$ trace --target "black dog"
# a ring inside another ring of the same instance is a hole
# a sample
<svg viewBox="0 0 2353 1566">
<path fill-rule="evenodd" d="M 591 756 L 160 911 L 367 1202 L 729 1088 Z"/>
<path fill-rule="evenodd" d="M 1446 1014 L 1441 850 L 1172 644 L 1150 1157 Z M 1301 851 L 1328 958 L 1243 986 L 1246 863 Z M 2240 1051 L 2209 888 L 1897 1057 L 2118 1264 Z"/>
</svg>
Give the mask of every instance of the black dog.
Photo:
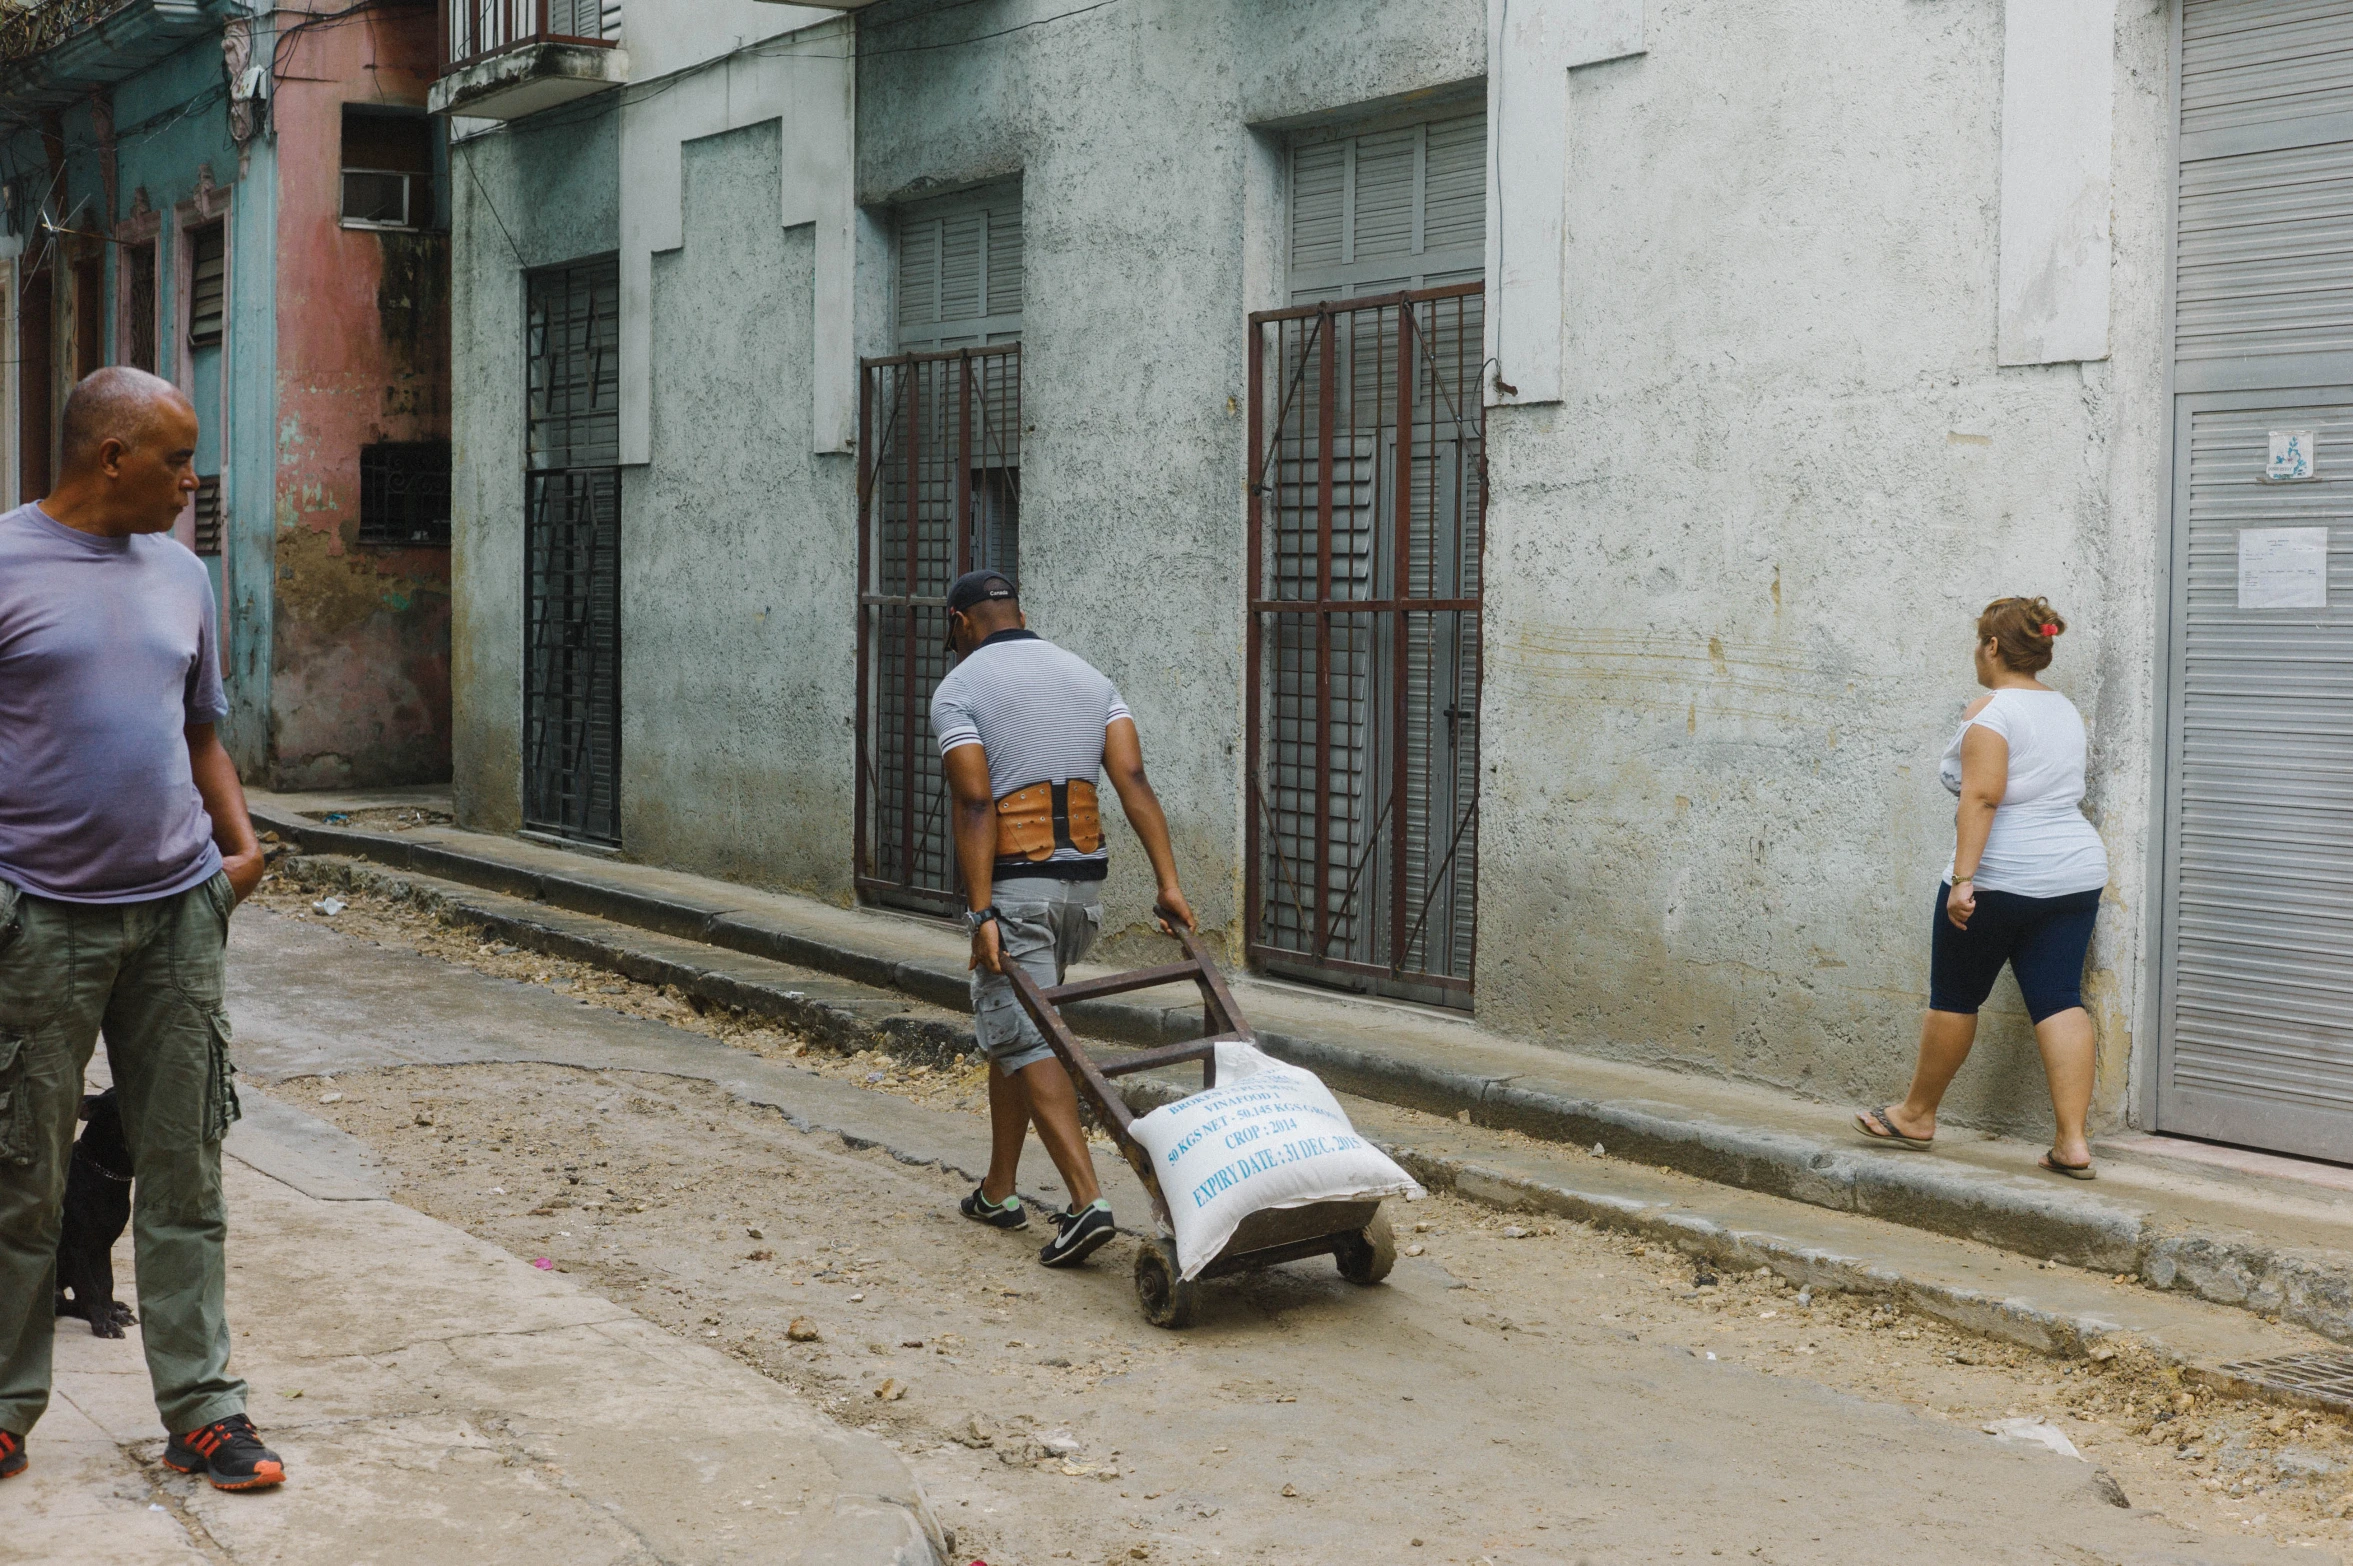
<svg viewBox="0 0 2353 1566">
<path fill-rule="evenodd" d="M 122 1339 L 124 1327 L 137 1321 L 132 1312 L 114 1298 L 111 1250 L 129 1222 L 134 1167 L 114 1089 L 83 1098 L 79 1115 L 87 1124 L 75 1143 L 68 1173 L 56 1267 L 56 1315 L 83 1317 L 97 1337 Z"/>
</svg>

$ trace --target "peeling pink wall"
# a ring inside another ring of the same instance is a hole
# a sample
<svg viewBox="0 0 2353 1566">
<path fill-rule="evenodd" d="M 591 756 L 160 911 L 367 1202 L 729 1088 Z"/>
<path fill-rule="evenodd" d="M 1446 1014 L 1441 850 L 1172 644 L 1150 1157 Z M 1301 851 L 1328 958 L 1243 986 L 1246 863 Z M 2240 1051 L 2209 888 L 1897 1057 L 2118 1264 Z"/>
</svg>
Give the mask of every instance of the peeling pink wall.
<svg viewBox="0 0 2353 1566">
<path fill-rule="evenodd" d="M 346 102 L 422 107 L 435 67 L 434 12 L 402 6 L 300 31 L 285 46 L 274 104 L 278 177 L 277 398 L 271 773 L 281 788 L 444 781 L 450 776 L 450 603 L 448 550 L 360 544 L 359 448 L 378 441 L 447 440 L 449 433 L 449 257 L 445 232 L 395 233 L 341 227 L 341 110 Z"/>
</svg>

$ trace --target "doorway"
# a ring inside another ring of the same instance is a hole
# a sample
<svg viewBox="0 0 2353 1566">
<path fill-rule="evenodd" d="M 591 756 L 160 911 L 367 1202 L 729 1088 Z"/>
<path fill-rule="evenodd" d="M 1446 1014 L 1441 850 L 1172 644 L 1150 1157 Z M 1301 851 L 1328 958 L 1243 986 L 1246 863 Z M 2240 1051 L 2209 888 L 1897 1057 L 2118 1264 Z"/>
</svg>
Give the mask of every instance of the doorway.
<svg viewBox="0 0 2353 1566">
<path fill-rule="evenodd" d="M 618 464 L 618 262 L 610 259 L 532 272 L 527 279 L 524 672 L 522 816 L 525 828 L 601 846 L 620 843 L 621 655 L 620 470 Z"/>
</svg>

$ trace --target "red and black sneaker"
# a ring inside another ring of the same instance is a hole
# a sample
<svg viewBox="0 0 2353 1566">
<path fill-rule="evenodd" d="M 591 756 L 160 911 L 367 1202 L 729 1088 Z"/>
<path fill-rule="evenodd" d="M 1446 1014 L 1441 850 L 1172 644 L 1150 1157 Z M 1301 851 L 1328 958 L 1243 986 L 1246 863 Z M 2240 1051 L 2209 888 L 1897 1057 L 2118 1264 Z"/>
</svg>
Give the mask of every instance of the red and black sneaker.
<svg viewBox="0 0 2353 1566">
<path fill-rule="evenodd" d="M 0 1429 L 0 1481 L 23 1473 L 29 1464 L 25 1446 L 25 1438 Z"/>
<path fill-rule="evenodd" d="M 172 1436 L 162 1455 L 163 1464 L 181 1473 L 200 1474 L 217 1489 L 233 1491 L 273 1487 L 285 1481 L 283 1461 L 263 1445 L 250 1419 L 240 1412 L 187 1434 Z"/>
</svg>

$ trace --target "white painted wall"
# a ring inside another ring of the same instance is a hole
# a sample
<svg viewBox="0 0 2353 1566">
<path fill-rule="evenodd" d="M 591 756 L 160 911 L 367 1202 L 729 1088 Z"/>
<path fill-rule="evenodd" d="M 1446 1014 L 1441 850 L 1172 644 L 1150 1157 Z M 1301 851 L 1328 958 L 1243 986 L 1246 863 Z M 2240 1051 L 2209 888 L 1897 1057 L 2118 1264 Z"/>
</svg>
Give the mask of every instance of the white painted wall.
<svg viewBox="0 0 2353 1566">
<path fill-rule="evenodd" d="M 1630 58 L 1644 53 L 1644 0 L 1488 0 L 1488 305 L 1485 316 L 1486 394 L 1490 406 L 1553 403 L 1561 398 L 1567 124 L 1570 70 Z"/>
</svg>

